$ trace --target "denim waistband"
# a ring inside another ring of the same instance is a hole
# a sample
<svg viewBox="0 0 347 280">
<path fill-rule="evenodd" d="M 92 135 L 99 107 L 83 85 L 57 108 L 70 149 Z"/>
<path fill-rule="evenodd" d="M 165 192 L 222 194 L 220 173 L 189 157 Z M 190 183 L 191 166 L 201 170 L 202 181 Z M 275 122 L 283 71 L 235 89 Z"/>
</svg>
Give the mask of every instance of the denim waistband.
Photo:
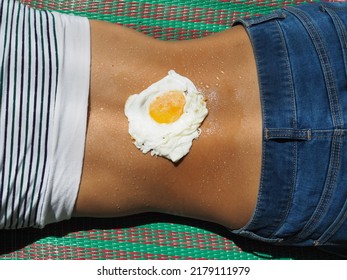
<svg viewBox="0 0 347 280">
<path fill-rule="evenodd" d="M 232 232 L 266 242 L 288 245 L 332 247 L 347 250 L 347 171 L 347 146 L 347 3 L 318 3 L 285 8 L 265 16 L 249 19 L 242 19 L 235 23 L 243 25 L 247 31 L 253 46 L 259 81 L 263 123 L 263 148 L 261 176 L 257 205 L 251 221 L 243 228 Z"/>
</svg>

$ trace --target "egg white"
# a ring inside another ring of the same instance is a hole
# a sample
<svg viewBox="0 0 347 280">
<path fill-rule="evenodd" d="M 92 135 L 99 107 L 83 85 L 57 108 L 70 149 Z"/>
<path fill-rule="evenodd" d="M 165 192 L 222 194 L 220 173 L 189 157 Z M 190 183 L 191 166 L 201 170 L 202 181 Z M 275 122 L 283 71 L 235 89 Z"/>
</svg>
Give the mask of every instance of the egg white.
<svg viewBox="0 0 347 280">
<path fill-rule="evenodd" d="M 135 146 L 144 153 L 151 151 L 151 156 L 162 156 L 167 158 L 174 162 L 178 161 L 188 153 L 191 147 L 193 140 L 198 138 L 200 134 L 200 126 L 208 113 L 205 100 L 201 93 L 197 89 L 191 80 L 178 74 L 174 71 L 170 70 L 167 76 L 152 85 L 140 93 L 132 95 L 129 97 L 125 105 L 125 114 L 128 119 L 129 125 L 129 133 L 133 139 Z M 165 124 L 161 124 L 152 119 L 149 113 L 149 105 L 159 96 L 170 91 L 183 91 L 186 102 L 183 113 L 177 121 Z"/>
</svg>

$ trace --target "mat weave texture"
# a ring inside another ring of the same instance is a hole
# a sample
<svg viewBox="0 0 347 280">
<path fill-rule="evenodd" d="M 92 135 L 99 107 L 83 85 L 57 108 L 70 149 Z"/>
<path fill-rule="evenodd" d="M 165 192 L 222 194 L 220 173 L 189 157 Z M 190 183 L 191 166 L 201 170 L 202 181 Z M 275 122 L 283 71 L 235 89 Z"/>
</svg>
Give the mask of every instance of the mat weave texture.
<svg viewBox="0 0 347 280">
<path fill-rule="evenodd" d="M 42 230 L 30 229 L 11 231 L 0 231 L 0 259 L 215 259 L 219 260 L 236 259 L 250 260 L 263 259 L 333 259 L 337 257 L 311 249 L 283 247 L 276 247 L 235 236 L 225 229 L 215 225 L 198 221 L 157 214 L 145 214 L 119 219 L 74 219 L 48 226 Z M 93 1 L 79 0 L 72 1 L 22 0 L 22 2 L 36 8 L 52 10 L 121 24 L 162 40 L 185 40 L 202 37 L 227 29 L 236 18 L 266 14 L 284 5 L 292 5 L 305 2 L 316 2 L 318 1 L 238 0 L 98 0 Z"/>
</svg>

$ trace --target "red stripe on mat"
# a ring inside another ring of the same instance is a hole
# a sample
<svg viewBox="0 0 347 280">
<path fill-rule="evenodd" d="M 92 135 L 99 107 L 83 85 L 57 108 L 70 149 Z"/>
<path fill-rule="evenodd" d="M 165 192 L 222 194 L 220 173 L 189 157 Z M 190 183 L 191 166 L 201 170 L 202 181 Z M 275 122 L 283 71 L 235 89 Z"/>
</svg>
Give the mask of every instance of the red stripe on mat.
<svg viewBox="0 0 347 280">
<path fill-rule="evenodd" d="M 190 232 L 175 232 L 162 230 L 134 229 L 128 229 L 127 231 L 121 230 L 107 231 L 100 233 L 100 231 L 94 230 L 90 230 L 87 235 L 85 232 L 77 232 L 70 235 L 70 237 L 78 239 L 103 240 L 108 241 L 136 243 L 160 246 L 169 246 L 185 248 L 193 248 L 213 251 L 224 250 L 240 252 L 240 249 L 233 242 L 228 239 L 217 236 L 213 234 L 193 234 Z"/>
<path fill-rule="evenodd" d="M 30 259 L 34 260 L 45 259 L 47 260 L 52 259 L 68 259 L 81 260 L 106 259 L 131 260 L 142 259 L 164 260 L 173 259 L 179 260 L 183 259 L 188 260 L 202 260 L 206 258 L 197 258 L 186 256 L 180 256 L 161 254 L 157 254 L 142 252 L 130 251 L 118 250 L 114 250 L 95 248 L 90 248 L 71 246 L 56 246 L 49 244 L 33 244 L 29 248 L 2 256 L 5 258 L 12 259 Z"/>
</svg>

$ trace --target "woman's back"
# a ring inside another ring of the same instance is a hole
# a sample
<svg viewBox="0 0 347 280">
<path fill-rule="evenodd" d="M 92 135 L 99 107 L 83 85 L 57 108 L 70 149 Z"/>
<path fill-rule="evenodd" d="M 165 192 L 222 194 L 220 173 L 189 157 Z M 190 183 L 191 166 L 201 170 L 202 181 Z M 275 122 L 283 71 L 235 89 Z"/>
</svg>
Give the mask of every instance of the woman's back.
<svg viewBox="0 0 347 280">
<path fill-rule="evenodd" d="M 129 30 L 99 22 L 91 24 L 93 58 L 90 109 L 85 162 L 81 188 L 77 202 L 76 214 L 81 215 L 96 213 L 114 215 L 120 215 L 145 211 L 157 211 L 193 217 L 217 222 L 229 227 L 236 228 L 246 225 L 252 214 L 255 206 L 260 176 L 261 146 L 261 111 L 257 77 L 252 49 L 248 36 L 242 27 L 237 27 L 217 35 L 193 41 L 173 42 L 165 42 L 157 41 Z M 124 106 L 129 95 L 140 92 L 153 83 L 165 76 L 170 69 L 191 79 L 207 100 L 208 115 L 201 128 L 202 132 L 199 138 L 195 140 L 188 155 L 176 165 L 164 158 L 156 158 L 140 153 L 132 143 L 128 130 L 127 120 L 124 114 Z M 115 36 L 103 36 L 103 32 L 113 33 Z M 106 65 L 104 57 L 112 58 Z M 95 204 L 90 203 L 90 197 L 94 197 Z M 110 199 L 114 203 L 104 203 Z"/>
</svg>

